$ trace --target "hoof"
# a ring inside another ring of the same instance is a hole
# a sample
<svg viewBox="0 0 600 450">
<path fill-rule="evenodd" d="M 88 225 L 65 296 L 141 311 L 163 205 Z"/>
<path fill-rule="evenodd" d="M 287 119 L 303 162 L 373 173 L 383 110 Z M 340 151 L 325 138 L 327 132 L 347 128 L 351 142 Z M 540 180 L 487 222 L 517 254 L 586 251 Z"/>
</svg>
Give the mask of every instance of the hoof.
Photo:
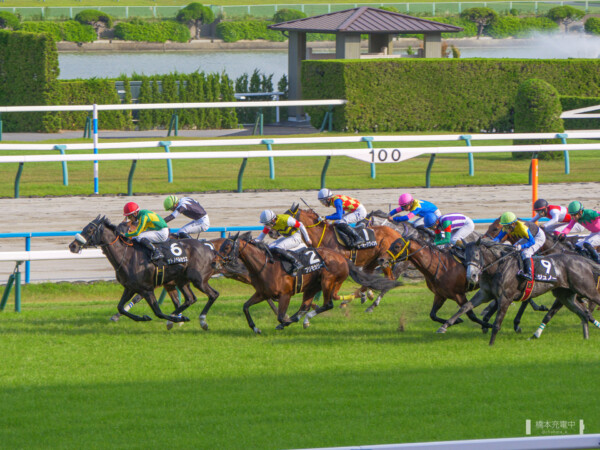
<svg viewBox="0 0 600 450">
<path fill-rule="evenodd" d="M 282 330 L 284 329 L 284 325 L 283 324 L 279 324 L 275 329 L 278 330 Z"/>
<path fill-rule="evenodd" d="M 167 330 L 171 330 L 173 328 L 174 324 L 172 321 L 167 321 L 166 326 Z"/>
<path fill-rule="evenodd" d="M 150 316 L 146 315 L 145 314 L 142 318 L 142 321 L 150 321 L 153 319 Z"/>
<path fill-rule="evenodd" d="M 517 333 L 521 333 L 522 332 L 522 328 L 521 330 L 520 326 L 518 326 L 515 328 L 515 332 Z"/>
<path fill-rule="evenodd" d="M 543 305 L 540 305 L 539 309 L 538 310 L 538 311 L 543 312 L 548 312 L 549 310 L 550 309 Z"/>
<path fill-rule="evenodd" d="M 539 338 L 534 334 L 535 335 L 533 335 L 527 339 L 529 341 L 534 340 Z"/>
<path fill-rule="evenodd" d="M 343 301 L 340 305 L 339 307 L 342 309 L 346 308 L 348 304 L 346 301 Z"/>
<path fill-rule="evenodd" d="M 444 326 L 440 327 L 436 332 L 438 334 L 445 334 L 447 330 Z"/>
<path fill-rule="evenodd" d="M 199 320 L 201 328 L 206 331 L 208 330 L 208 325 L 205 319 L 206 317 L 202 315 L 200 317 L 199 315 Z"/>
<path fill-rule="evenodd" d="M 489 327 L 484 327 L 486 326 L 482 327 L 482 332 L 483 334 L 487 334 Z"/>
<path fill-rule="evenodd" d="M 260 329 L 256 327 L 254 327 L 253 330 L 255 334 L 260 335 L 262 333 Z"/>
<path fill-rule="evenodd" d="M 366 309 L 365 312 L 368 313 L 372 313 L 374 310 L 374 306 L 372 305 Z"/>
<path fill-rule="evenodd" d="M 376 297 L 375 296 L 374 292 L 370 289 L 368 290 L 367 291 L 367 297 L 371 300 L 372 300 Z"/>
<path fill-rule="evenodd" d="M 367 298 L 367 297 L 363 292 L 360 297 L 361 301 L 361 304 L 364 304 L 366 302 Z"/>
<path fill-rule="evenodd" d="M 306 321 L 304 322 L 303 323 L 303 328 L 305 329 L 309 328 L 310 324 L 310 322 Z"/>
<path fill-rule="evenodd" d="M 115 314 L 109 319 L 114 322 L 118 322 L 120 317 L 120 314 L 118 313 L 116 314 Z"/>
</svg>

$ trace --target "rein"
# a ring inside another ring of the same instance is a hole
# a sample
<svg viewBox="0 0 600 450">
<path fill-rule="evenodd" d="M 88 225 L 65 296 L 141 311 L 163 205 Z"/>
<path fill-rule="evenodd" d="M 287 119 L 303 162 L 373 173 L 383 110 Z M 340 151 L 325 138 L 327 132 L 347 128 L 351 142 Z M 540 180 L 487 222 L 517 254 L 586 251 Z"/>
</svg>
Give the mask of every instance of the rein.
<svg viewBox="0 0 600 450">
<path fill-rule="evenodd" d="M 306 228 L 313 228 L 318 226 L 322 223 L 324 223 L 323 231 L 322 232 L 317 245 L 317 246 L 313 248 L 319 248 L 323 240 L 327 228 L 327 224 L 328 223 L 323 220 L 318 220 L 317 222 L 311 225 L 305 225 Z M 301 209 L 297 209 L 294 213 L 290 211 L 290 215 L 297 220 L 296 216 L 300 210 Z"/>
<path fill-rule="evenodd" d="M 515 249 L 512 250 L 503 256 L 497 259 L 491 263 L 486 265 L 480 269 L 483 271 L 496 264 L 508 257 L 514 255 L 517 250 L 513 250 Z M 504 244 L 499 244 L 502 245 Z"/>
</svg>

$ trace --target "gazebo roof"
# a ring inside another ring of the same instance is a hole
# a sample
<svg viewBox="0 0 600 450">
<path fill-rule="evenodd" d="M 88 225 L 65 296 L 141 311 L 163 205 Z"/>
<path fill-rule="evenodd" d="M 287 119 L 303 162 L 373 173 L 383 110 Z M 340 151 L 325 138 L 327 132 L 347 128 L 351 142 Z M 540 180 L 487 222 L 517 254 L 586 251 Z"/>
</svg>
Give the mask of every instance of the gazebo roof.
<svg viewBox="0 0 600 450">
<path fill-rule="evenodd" d="M 361 7 L 351 9 L 270 25 L 269 29 L 284 31 L 295 31 L 321 33 L 346 33 L 379 34 L 383 33 L 394 34 L 422 34 L 446 32 L 461 32 L 463 28 L 411 16 L 370 7 Z"/>
</svg>

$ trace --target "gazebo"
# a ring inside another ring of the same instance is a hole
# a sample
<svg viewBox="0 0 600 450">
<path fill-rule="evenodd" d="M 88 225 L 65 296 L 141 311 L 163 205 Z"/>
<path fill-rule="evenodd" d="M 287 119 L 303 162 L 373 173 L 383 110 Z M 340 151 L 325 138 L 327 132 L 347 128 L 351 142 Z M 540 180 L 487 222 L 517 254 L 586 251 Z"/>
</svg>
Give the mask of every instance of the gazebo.
<svg viewBox="0 0 600 450">
<path fill-rule="evenodd" d="M 384 53 L 390 56 L 393 52 L 393 36 L 400 34 L 424 34 L 424 58 L 441 58 L 441 33 L 463 31 L 461 27 L 450 25 L 370 7 L 361 7 L 270 25 L 270 29 L 289 32 L 288 72 L 289 90 L 289 100 L 301 99 L 301 88 L 300 75 L 301 61 L 306 59 L 306 33 L 328 33 L 336 35 L 336 59 L 355 59 L 360 58 L 360 46 L 361 34 L 367 34 L 369 38 L 368 49 L 369 53 Z M 295 116 L 302 115 L 297 107 Z"/>
</svg>

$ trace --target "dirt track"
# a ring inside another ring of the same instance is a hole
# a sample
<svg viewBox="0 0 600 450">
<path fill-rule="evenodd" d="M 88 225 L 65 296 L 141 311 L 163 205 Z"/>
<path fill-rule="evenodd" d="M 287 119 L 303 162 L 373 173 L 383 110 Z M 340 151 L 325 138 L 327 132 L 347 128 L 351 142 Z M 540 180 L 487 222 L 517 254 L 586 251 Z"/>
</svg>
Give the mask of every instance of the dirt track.
<svg viewBox="0 0 600 450">
<path fill-rule="evenodd" d="M 122 221 L 122 207 L 129 200 L 136 201 L 141 207 L 163 213 L 163 195 L 126 197 L 75 197 L 0 199 L 0 206 L 5 213 L 0 218 L 0 233 L 80 230 L 91 220 L 99 214 L 105 214 L 114 222 Z M 511 210 L 522 217 L 530 214 L 531 190 L 530 186 L 497 186 L 415 189 L 410 190 L 415 197 L 434 202 L 443 213 L 461 212 L 475 219 L 496 217 L 506 210 Z M 206 209 L 210 217 L 211 226 L 243 226 L 258 225 L 259 212 L 267 207 L 281 213 L 301 197 L 322 214 L 331 213 L 317 203 L 316 191 L 192 194 Z M 114 279 L 114 272 L 106 260 L 89 260 L 72 263 L 65 261 L 31 262 L 31 281 Z M 600 205 L 600 183 L 577 183 L 573 184 L 540 185 L 539 196 L 564 206 L 574 199 L 581 200 L 585 206 L 598 209 Z M 343 192 L 360 200 L 368 210 L 380 209 L 387 210 L 390 204 L 394 207 L 400 191 L 396 189 L 382 190 L 347 190 Z M 31 250 L 50 250 L 65 249 L 72 238 L 32 238 Z M 24 239 L 0 239 L 0 251 L 20 251 L 25 249 Z M 0 263 L 0 283 L 4 284 L 14 267 L 14 263 Z M 186 223 L 186 218 L 182 217 L 173 221 L 173 227 L 180 227 Z M 210 238 L 219 236 L 216 234 L 205 234 Z"/>
</svg>

